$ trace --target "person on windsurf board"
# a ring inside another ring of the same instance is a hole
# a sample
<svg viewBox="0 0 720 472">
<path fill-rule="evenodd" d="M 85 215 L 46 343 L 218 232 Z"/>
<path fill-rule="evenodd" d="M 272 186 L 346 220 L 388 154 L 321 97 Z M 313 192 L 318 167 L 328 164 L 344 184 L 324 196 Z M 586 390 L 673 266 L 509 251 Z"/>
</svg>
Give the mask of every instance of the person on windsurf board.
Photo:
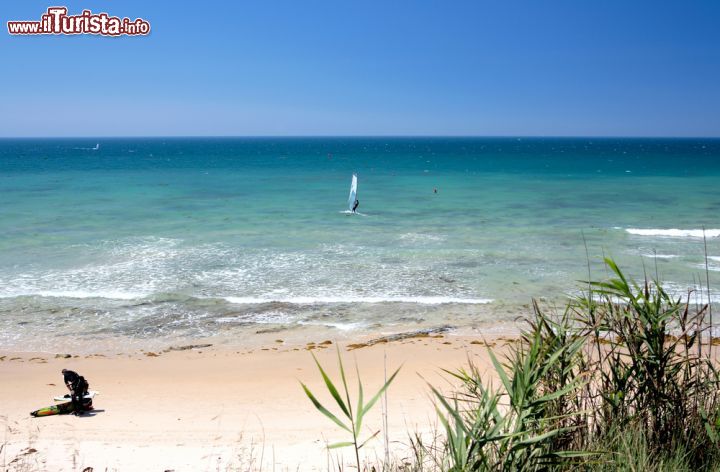
<svg viewBox="0 0 720 472">
<path fill-rule="evenodd" d="M 359 202 L 357 198 L 358 182 L 357 174 L 353 173 L 352 177 L 351 182 L 350 190 L 348 200 L 348 204 L 347 208 L 350 213 L 356 213 L 356 210 L 359 204 Z"/>
<path fill-rule="evenodd" d="M 62 397 L 56 397 L 55 401 L 64 401 L 66 402 L 35 410 L 29 414 L 34 417 L 38 417 L 72 413 L 75 415 L 82 415 L 84 411 L 89 411 L 93 410 L 92 398 L 97 392 L 88 393 L 89 385 L 87 381 L 84 377 L 73 371 L 64 368 L 62 371 L 64 382 L 70 393 Z"/>
</svg>

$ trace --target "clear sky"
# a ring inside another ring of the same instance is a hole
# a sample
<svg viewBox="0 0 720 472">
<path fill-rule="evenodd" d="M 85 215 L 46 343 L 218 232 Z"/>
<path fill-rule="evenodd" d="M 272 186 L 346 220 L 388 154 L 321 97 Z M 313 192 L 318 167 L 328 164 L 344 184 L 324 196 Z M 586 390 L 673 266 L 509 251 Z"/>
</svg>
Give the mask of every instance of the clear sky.
<svg viewBox="0 0 720 472">
<path fill-rule="evenodd" d="M 215 0 L 192 2 L 140 1 L 68 1 L 4 0 L 0 9 L 3 30 L 0 35 L 0 136 L 309 135 L 648 136 L 720 136 L 720 1 L 624 1 L 348 0 Z M 37 20 L 49 5 L 66 5 L 72 15 L 84 9 L 150 21 L 153 33 L 146 37 L 44 36 L 9 36 L 5 22 L 9 20 Z"/>
</svg>

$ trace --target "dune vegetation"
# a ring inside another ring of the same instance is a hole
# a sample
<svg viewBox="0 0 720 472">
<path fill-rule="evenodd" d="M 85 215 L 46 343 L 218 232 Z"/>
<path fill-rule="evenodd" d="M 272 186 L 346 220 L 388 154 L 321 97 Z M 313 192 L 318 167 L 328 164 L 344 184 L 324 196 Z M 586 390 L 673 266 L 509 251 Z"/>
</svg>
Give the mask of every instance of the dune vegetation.
<svg viewBox="0 0 720 472">
<path fill-rule="evenodd" d="M 519 339 L 502 355 L 489 352 L 498 381 L 495 385 L 472 364 L 446 373 L 462 387 L 448 395 L 430 384 L 442 427 L 440 437 L 429 444 L 418 434 L 409 433 L 414 459 L 399 461 L 386 458 L 384 463 L 373 465 L 371 458 L 361 462 L 361 444 L 358 440 L 359 424 L 363 415 L 387 389 L 395 373 L 369 403 L 363 403 L 361 382 L 358 405 L 353 413 L 344 372 L 341 366 L 343 395 L 318 363 L 325 384 L 348 421 L 341 421 L 306 390 L 315 407 L 348 432 L 353 440 L 332 446 L 354 448 L 355 466 L 367 470 L 515 471 L 520 470 L 720 470 L 720 380 L 706 318 L 712 317 L 710 305 L 691 303 L 692 293 L 674 299 L 657 281 L 632 282 L 611 259 L 605 259 L 612 275 L 607 281 L 589 282 L 584 293 L 569 302 L 562 313 L 547 313 L 535 302 L 533 313 Z"/>
</svg>

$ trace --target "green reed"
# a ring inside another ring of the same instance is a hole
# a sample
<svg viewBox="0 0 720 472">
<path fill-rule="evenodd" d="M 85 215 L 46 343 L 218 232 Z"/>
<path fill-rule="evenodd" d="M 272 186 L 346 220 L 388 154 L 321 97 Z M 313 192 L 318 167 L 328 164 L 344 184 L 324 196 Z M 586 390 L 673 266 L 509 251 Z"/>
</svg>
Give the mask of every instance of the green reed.
<svg viewBox="0 0 720 472">
<path fill-rule="evenodd" d="M 341 420 L 338 416 L 323 406 L 305 384 L 301 382 L 302 388 L 315 407 L 319 411 L 339 427 L 351 435 L 352 441 L 337 442 L 327 446 L 331 449 L 351 446 L 354 450 L 358 471 L 362 470 L 361 465 L 359 451 L 369 441 L 378 435 L 380 431 L 378 430 L 363 441 L 359 439 L 364 418 L 388 388 L 399 372 L 400 367 L 390 376 L 376 394 L 371 397 L 369 401 L 364 402 L 364 390 L 359 371 L 356 364 L 356 372 L 358 388 L 357 403 L 354 409 L 351 400 L 343 362 L 338 347 L 337 356 L 340 375 L 343 391 L 343 396 L 314 355 L 313 358 L 320 372 L 326 388 L 335 401 L 345 419 Z"/>
<path fill-rule="evenodd" d="M 671 297 L 657 281 L 631 282 L 611 259 L 605 259 L 612 276 L 608 280 L 588 283 L 589 292 L 571 301 L 561 315 L 548 316 L 535 302 L 533 316 L 517 343 L 509 347 L 503 363 L 488 351 L 501 385 L 494 390 L 474 366 L 449 373 L 463 383 L 460 392 L 446 396 L 432 386 L 446 436 L 440 469 L 456 471 L 477 470 L 560 470 L 579 467 L 587 470 L 617 468 L 628 470 L 666 469 L 670 467 L 705 469 L 720 466 L 720 378 L 713 359 L 702 355 L 701 343 L 707 305 L 690 306 L 690 294 L 684 299 Z"/>
</svg>

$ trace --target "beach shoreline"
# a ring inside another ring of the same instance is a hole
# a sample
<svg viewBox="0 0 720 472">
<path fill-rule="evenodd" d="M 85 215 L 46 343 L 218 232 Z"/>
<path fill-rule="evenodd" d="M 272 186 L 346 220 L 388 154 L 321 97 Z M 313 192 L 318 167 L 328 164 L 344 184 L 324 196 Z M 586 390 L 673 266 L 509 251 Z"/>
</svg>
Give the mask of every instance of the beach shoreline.
<svg viewBox="0 0 720 472">
<path fill-rule="evenodd" d="M 338 347 L 349 373 L 357 364 L 367 396 L 381 387 L 385 377 L 402 365 L 400 373 L 389 389 L 387 422 L 391 459 L 402 460 L 408 453 L 408 435 L 416 433 L 429 437 L 439 429 L 428 383 L 447 391 L 454 386 L 442 369 L 455 370 L 471 361 L 491 376 L 488 347 L 501 350 L 513 337 L 461 336 L 439 330 L 391 338 L 363 338 L 354 343 L 319 339 L 309 344 L 289 344 L 283 341 L 255 349 L 229 350 L 221 346 L 187 345 L 182 349 L 159 353 L 146 351 L 112 356 L 33 353 L 1 352 L 0 370 L 2 407 L 0 416 L 5 431 L 0 462 L 9 470 L 109 470 L 327 470 L 339 461 L 350 465 L 350 450 L 333 450 L 329 456 L 325 443 L 348 440 L 344 433 L 315 409 L 300 387 L 301 380 L 332 410 L 332 400 L 325 390 L 311 354 L 315 355 L 331 376 L 336 376 Z M 69 367 L 87 377 L 93 390 L 101 392 L 95 399 L 95 411 L 82 417 L 66 416 L 30 418 L 29 411 L 52 404 L 51 397 L 64 392 L 60 369 Z M 363 450 L 365 461 L 377 463 L 384 458 L 383 432 Z M 368 436 L 383 426 L 382 406 L 378 403 L 366 420 L 363 435 Z M 348 374 L 352 395 L 356 394 L 355 374 Z"/>
<path fill-rule="evenodd" d="M 271 349 L 304 347 L 307 343 L 329 340 L 343 344 L 365 342 L 384 337 L 403 336 L 414 333 L 432 332 L 439 330 L 451 336 L 488 336 L 493 337 L 517 334 L 518 328 L 532 311 L 528 303 L 518 304 L 511 307 L 504 305 L 490 306 L 484 305 L 473 312 L 465 308 L 467 312 L 460 316 L 454 306 L 445 307 L 446 315 L 425 319 L 421 312 L 415 316 L 409 316 L 400 322 L 384 324 L 372 323 L 363 326 L 349 321 L 345 326 L 328 317 L 313 324 L 305 323 L 282 324 L 262 323 L 228 324 L 219 328 L 214 327 L 189 333 L 182 330 L 174 331 L 171 326 L 157 324 L 168 331 L 160 333 L 116 333 L 109 329 L 105 332 L 99 332 L 94 325 L 84 326 L 78 321 L 70 321 L 78 324 L 77 330 L 71 334 L 64 328 L 46 327 L 43 335 L 37 336 L 37 330 L 42 328 L 39 321 L 33 321 L 36 333 L 30 338 L 31 330 L 22 325 L 23 335 L 0 343 L 0 351 L 12 352 L 37 353 L 50 356 L 69 353 L 80 356 L 97 355 L 108 357 L 137 353 L 150 352 L 160 353 L 181 350 L 188 346 L 211 344 L 213 348 L 237 352 L 266 348 Z M 206 324 L 217 325 L 212 319 Z"/>
</svg>

